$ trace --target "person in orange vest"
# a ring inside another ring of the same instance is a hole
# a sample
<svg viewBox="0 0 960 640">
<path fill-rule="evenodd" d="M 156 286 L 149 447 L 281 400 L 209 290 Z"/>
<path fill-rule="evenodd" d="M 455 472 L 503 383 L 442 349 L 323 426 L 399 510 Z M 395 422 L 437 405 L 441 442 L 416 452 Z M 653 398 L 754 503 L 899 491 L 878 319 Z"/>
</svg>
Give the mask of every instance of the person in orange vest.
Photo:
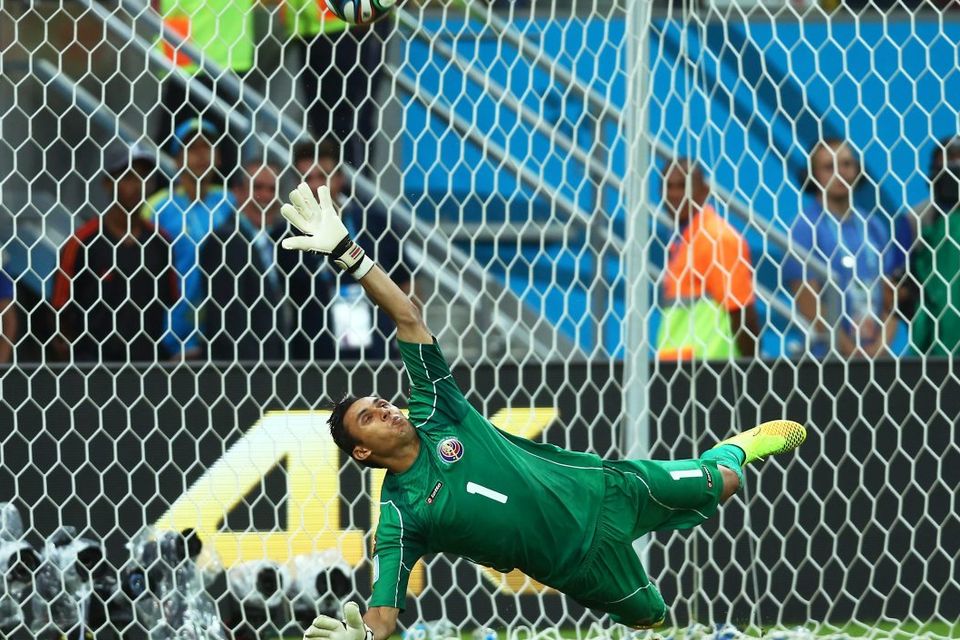
<svg viewBox="0 0 960 640">
<path fill-rule="evenodd" d="M 310 132 L 316 140 L 333 138 L 342 149 L 343 161 L 354 168 L 362 170 L 370 160 L 367 155 L 378 121 L 376 97 L 383 74 L 384 42 L 392 27 L 391 20 L 381 20 L 370 26 L 351 26 L 340 20 L 329 11 L 324 0 L 284 0 L 284 18 L 295 45 L 302 53 L 304 64 L 298 76 L 305 100 L 305 109 Z"/>
<path fill-rule="evenodd" d="M 667 166 L 663 174 L 664 204 L 676 223 L 663 280 L 660 302 L 662 317 L 657 343 L 658 357 L 666 360 L 721 359 L 756 355 L 759 327 L 755 298 L 750 250 L 742 236 L 707 203 L 709 188 L 700 165 L 686 158 L 679 158 Z"/>
</svg>

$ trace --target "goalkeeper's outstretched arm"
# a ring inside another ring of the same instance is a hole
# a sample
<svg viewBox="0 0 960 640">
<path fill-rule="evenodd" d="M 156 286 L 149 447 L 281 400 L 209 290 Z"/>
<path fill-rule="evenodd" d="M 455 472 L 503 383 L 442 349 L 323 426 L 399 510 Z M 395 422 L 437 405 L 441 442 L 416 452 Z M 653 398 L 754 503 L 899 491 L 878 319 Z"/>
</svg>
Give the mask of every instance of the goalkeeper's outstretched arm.
<svg viewBox="0 0 960 640">
<path fill-rule="evenodd" d="M 282 205 L 281 212 L 288 221 L 306 235 L 283 239 L 282 246 L 287 249 L 316 251 L 328 255 L 334 265 L 359 281 L 368 296 L 393 320 L 397 327 L 397 337 L 405 342 L 422 343 L 431 343 L 433 339 L 422 318 L 420 311 L 411 299 L 364 251 L 350 236 L 333 204 L 328 188 L 324 186 L 319 187 L 316 198 L 306 184 L 302 184 L 290 194 L 290 203 Z"/>
<path fill-rule="evenodd" d="M 360 280 L 362 287 L 372 301 L 384 310 L 397 326 L 397 338 L 406 342 L 417 343 L 432 343 L 433 339 L 432 335 L 424 323 L 420 310 L 411 299 L 378 265 L 374 265 L 372 269 Z"/>
</svg>

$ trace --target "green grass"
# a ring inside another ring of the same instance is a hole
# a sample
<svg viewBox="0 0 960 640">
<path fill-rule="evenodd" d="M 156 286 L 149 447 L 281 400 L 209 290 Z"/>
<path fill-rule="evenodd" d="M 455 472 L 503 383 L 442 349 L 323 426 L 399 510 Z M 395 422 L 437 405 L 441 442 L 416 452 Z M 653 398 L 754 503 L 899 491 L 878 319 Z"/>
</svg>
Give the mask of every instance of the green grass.
<svg viewBox="0 0 960 640">
<path fill-rule="evenodd" d="M 892 640 L 910 640 L 914 638 L 960 638 L 960 620 L 953 623 L 930 623 L 922 624 L 914 622 L 906 622 L 900 623 L 881 621 L 868 626 L 864 623 L 853 623 L 846 625 L 841 629 L 833 633 L 837 635 L 845 635 L 851 637 L 867 637 L 875 634 L 879 631 Z"/>
<path fill-rule="evenodd" d="M 813 637 L 824 638 L 875 638 L 879 640 L 960 639 L 960 620 L 953 623 L 929 623 L 923 624 L 908 622 L 901 623 L 881 621 L 871 624 L 860 622 L 850 623 L 846 625 L 821 625 L 819 629 L 811 625 L 802 625 L 802 629 L 814 633 Z M 630 640 L 631 635 L 625 628 L 619 627 L 607 636 L 602 636 L 585 628 L 578 631 L 574 629 L 564 629 L 549 633 L 543 628 L 543 640 L 557 639 L 568 640 L 598 640 L 602 637 L 610 637 L 614 640 Z M 663 629 L 655 632 L 664 639 L 684 640 L 685 629 Z M 762 638 L 767 634 L 773 633 L 776 629 L 766 627 L 761 630 L 756 628 L 741 629 L 749 638 Z M 460 640 L 473 640 L 472 633 L 468 631 L 460 634 Z M 515 640 L 500 629 L 499 640 Z M 537 637 L 531 639 L 528 634 L 520 634 L 516 640 L 537 640 Z M 302 640 L 301 636 L 288 636 L 285 640 Z M 647 636 L 641 635 L 637 636 L 646 640 Z M 399 633 L 393 637 L 401 638 Z"/>
<path fill-rule="evenodd" d="M 812 633 L 813 637 L 830 638 L 874 638 L 886 640 L 913 640 L 923 638 L 935 639 L 960 638 L 960 621 L 953 623 L 928 623 L 879 621 L 874 623 L 854 622 L 843 625 L 833 624 L 788 626 L 787 629 L 801 628 Z M 778 628 L 765 627 L 761 630 L 754 628 L 742 630 L 750 637 L 762 638 L 766 634 L 774 633 Z"/>
</svg>

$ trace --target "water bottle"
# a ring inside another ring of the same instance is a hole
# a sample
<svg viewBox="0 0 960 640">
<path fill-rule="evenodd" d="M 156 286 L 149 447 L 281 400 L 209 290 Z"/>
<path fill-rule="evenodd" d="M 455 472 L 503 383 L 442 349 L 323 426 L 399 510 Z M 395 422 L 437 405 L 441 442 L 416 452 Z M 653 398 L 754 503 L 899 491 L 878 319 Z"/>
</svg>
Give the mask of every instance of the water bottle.
<svg viewBox="0 0 960 640">
<path fill-rule="evenodd" d="M 428 629 L 426 624 L 420 622 L 409 627 L 404 631 L 402 636 L 403 640 L 428 640 Z"/>
<path fill-rule="evenodd" d="M 489 627 L 475 629 L 472 633 L 472 640 L 498 640 L 498 635 L 495 630 Z"/>
</svg>

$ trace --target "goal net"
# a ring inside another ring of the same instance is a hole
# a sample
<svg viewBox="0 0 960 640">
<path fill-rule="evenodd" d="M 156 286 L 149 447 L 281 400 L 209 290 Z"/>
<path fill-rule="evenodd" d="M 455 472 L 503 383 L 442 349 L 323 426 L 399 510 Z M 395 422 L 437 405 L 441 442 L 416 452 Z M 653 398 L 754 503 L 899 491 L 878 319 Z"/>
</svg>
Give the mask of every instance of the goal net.
<svg viewBox="0 0 960 640">
<path fill-rule="evenodd" d="M 345 394 L 377 394 L 403 406 L 407 385 L 388 320 L 368 305 L 358 287 L 315 256 L 282 252 L 277 241 L 289 233 L 277 208 L 299 182 L 330 185 L 348 228 L 420 306 L 470 402 L 502 430 L 608 458 L 695 458 L 727 435 L 779 417 L 804 422 L 810 436 L 799 452 L 747 468 L 745 486 L 709 523 L 692 531 L 652 533 L 634 544 L 670 609 L 663 637 L 960 637 L 958 512 L 960 379 L 951 358 L 958 344 L 956 274 L 960 250 L 951 217 L 960 204 L 959 9 L 954 1 L 811 0 L 418 2 L 409 0 L 374 26 L 349 28 L 326 12 L 323 0 L 8 0 L 0 8 L 0 522 L 0 635 L 10 638 L 297 638 L 318 612 L 339 616 L 341 602 L 367 599 L 382 474 L 346 461 L 326 432 L 330 404 Z M 516 571 L 508 574 L 438 554 L 416 563 L 400 624 L 411 639 L 567 636 L 631 633 Z"/>
</svg>

